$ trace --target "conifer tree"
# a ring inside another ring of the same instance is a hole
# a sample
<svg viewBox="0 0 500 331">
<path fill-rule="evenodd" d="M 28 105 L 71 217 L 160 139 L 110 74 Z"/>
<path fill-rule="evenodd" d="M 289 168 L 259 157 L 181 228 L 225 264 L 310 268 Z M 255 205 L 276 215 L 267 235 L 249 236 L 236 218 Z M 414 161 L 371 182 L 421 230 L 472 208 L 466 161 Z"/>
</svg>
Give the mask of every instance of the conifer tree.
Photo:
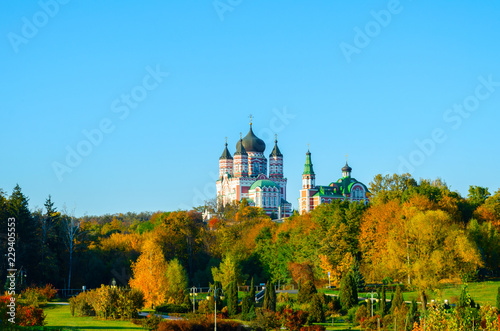
<svg viewBox="0 0 500 331">
<path fill-rule="evenodd" d="M 393 298 L 391 302 L 391 312 L 394 312 L 394 309 L 401 307 L 404 303 L 404 301 L 400 286 L 398 284 L 396 287 L 396 291 Z"/>
<path fill-rule="evenodd" d="M 410 306 L 410 309 L 407 314 L 407 322 L 408 320 L 407 326 L 407 330 L 413 330 L 413 326 L 415 322 L 418 322 L 418 314 L 417 303 L 416 299 L 413 299 Z"/>
<path fill-rule="evenodd" d="M 300 286 L 298 293 L 298 302 L 301 303 L 307 303 L 311 302 L 313 295 L 317 293 L 317 289 L 312 281 L 306 281 L 305 283 Z"/>
<path fill-rule="evenodd" d="M 270 307 L 270 299 L 271 301 L 270 294 L 270 290 L 269 292 L 270 285 L 270 281 L 267 281 L 267 282 L 265 286 L 265 291 L 264 295 L 263 308 L 266 309 L 270 310 L 269 305 Z"/>
<path fill-rule="evenodd" d="M 314 294 L 312 298 L 311 305 L 309 311 L 309 315 L 308 320 L 309 324 L 316 323 L 321 323 L 325 322 L 325 313 L 324 309 L 323 304 L 319 295 L 320 294 Z"/>
<path fill-rule="evenodd" d="M 352 307 L 357 305 L 358 301 L 357 285 L 355 280 L 351 271 L 350 271 L 342 278 L 340 286 L 340 298 L 341 304 L 343 309 L 347 310 Z"/>
<path fill-rule="evenodd" d="M 385 286 L 382 286 L 379 297 L 379 312 L 381 316 L 384 316 L 386 312 L 386 293 Z"/>
<path fill-rule="evenodd" d="M 276 311 L 277 298 L 274 283 L 272 282 L 269 284 L 271 285 L 270 294 L 270 300 L 271 298 L 270 306 L 270 310 L 275 311 Z"/>
</svg>

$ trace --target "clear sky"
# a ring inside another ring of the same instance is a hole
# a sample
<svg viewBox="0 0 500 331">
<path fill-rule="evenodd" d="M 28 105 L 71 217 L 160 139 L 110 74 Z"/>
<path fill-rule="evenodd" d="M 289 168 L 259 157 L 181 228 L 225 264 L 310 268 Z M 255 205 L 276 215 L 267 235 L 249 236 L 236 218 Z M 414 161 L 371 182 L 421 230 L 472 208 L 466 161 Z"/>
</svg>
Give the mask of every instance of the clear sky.
<svg viewBox="0 0 500 331">
<path fill-rule="evenodd" d="M 180 1 L 91 1 L 0 1 L 0 147 L 0 187 L 9 194 L 17 182 L 30 199 L 30 209 L 41 207 L 50 193 L 59 210 L 64 204 L 78 216 L 135 211 L 178 210 L 202 204 L 203 200 L 215 197 L 215 178 L 226 135 L 232 154 L 240 132 L 248 133 L 249 114 L 253 114 L 254 132 L 267 142 L 266 156 L 271 152 L 275 132 L 284 158 L 288 198 L 296 209 L 305 157 L 309 143 L 317 184 L 326 185 L 340 177 L 346 153 L 355 178 L 367 184 L 378 174 L 409 172 L 416 178 L 442 178 L 453 189 L 466 196 L 469 185 L 487 186 L 492 193 L 500 187 L 500 154 L 498 150 L 500 110 L 500 3 L 496 1 L 268 1 L 260 0 Z"/>
</svg>

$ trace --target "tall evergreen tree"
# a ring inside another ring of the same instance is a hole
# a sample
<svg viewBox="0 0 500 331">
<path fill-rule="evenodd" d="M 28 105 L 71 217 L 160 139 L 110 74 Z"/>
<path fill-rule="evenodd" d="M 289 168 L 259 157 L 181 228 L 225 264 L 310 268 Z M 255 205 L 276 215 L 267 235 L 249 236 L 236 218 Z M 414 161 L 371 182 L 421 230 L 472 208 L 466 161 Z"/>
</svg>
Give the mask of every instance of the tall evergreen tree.
<svg viewBox="0 0 500 331">
<path fill-rule="evenodd" d="M 269 280 L 266 284 L 265 292 L 264 297 L 263 308 L 272 311 L 276 311 L 276 295 L 274 287 L 274 284 L 270 281 Z"/>
<path fill-rule="evenodd" d="M 270 300 L 271 298 L 270 306 L 270 310 L 275 311 L 276 311 L 277 298 L 276 293 L 275 286 L 273 282 L 271 282 L 270 285 L 271 285 L 270 294 Z"/>
<path fill-rule="evenodd" d="M 409 330 L 413 330 L 413 327 L 414 323 L 419 321 L 418 314 L 417 303 L 416 299 L 413 299 L 411 303 L 410 308 L 407 314 L 407 326 L 406 330 L 411 331 Z"/>
<path fill-rule="evenodd" d="M 394 312 L 394 309 L 401 307 L 404 303 L 404 301 L 400 286 L 398 284 L 396 287 L 396 291 L 394 295 L 394 297 L 391 302 L 391 312 Z"/>
<path fill-rule="evenodd" d="M 317 289 L 312 281 L 309 280 L 302 284 L 301 285 L 298 292 L 298 297 L 297 299 L 299 303 L 307 303 L 311 302 L 313 295 L 317 293 Z"/>
<path fill-rule="evenodd" d="M 325 313 L 324 309 L 323 304 L 319 295 L 320 294 L 314 294 L 312 298 L 311 305 L 309 311 L 309 315 L 308 320 L 309 324 L 316 323 L 321 323 L 325 322 Z"/>
<path fill-rule="evenodd" d="M 255 301 L 255 296 L 256 292 L 255 294 L 254 280 L 252 276 L 251 282 L 249 295 L 251 299 L 251 302 L 254 303 Z"/>
<path fill-rule="evenodd" d="M 385 286 L 382 286 L 380 292 L 379 299 L 379 312 L 381 316 L 383 316 L 385 315 L 387 311 L 386 298 L 386 291 Z"/>
<path fill-rule="evenodd" d="M 20 288 L 27 283 L 40 283 L 40 276 L 38 272 L 38 264 L 40 260 L 40 239 L 37 234 L 35 221 L 29 209 L 28 203 L 29 199 L 23 194 L 19 185 L 17 184 L 8 200 L 7 210 L 9 218 L 15 218 L 16 248 L 16 255 L 15 268 L 19 270 L 23 270 L 27 276 L 16 285 Z"/>
<path fill-rule="evenodd" d="M 270 281 L 268 280 L 265 286 L 265 290 L 263 304 L 263 308 L 269 310 L 270 300 L 270 293 L 269 289 L 270 285 Z"/>
<path fill-rule="evenodd" d="M 237 302 L 235 306 L 234 301 L 234 296 L 235 296 L 233 283 L 235 281 L 231 281 L 226 288 L 225 293 L 225 295 L 227 299 L 227 304 L 228 312 L 230 316 L 234 316 L 236 314 L 237 304 Z M 237 292 L 236 295 L 237 297 Z"/>
<path fill-rule="evenodd" d="M 340 298 L 341 304 L 343 309 L 347 310 L 357 305 L 358 304 L 358 300 L 357 285 L 354 277 L 351 271 L 350 271 L 342 278 L 340 286 Z"/>
</svg>

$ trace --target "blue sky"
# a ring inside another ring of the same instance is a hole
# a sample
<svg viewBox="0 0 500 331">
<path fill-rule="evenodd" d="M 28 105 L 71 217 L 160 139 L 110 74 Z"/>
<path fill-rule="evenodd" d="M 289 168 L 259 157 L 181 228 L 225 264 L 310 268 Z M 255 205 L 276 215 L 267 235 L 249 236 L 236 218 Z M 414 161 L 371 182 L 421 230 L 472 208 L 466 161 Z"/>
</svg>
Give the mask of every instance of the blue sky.
<svg viewBox="0 0 500 331">
<path fill-rule="evenodd" d="M 500 111 L 500 3 L 493 1 L 476 2 L 470 1 L 292 1 L 90 1 L 0 1 L 0 108 L 1 140 L 0 187 L 9 194 L 18 182 L 30 200 L 30 208 L 42 207 L 49 193 L 60 210 L 64 204 L 77 215 L 185 209 L 215 196 L 215 179 L 226 135 L 232 154 L 240 133 L 248 133 L 248 115 L 252 113 L 255 133 L 267 142 L 266 155 L 271 152 L 274 133 L 278 134 L 279 146 L 284 156 L 288 199 L 296 209 L 307 147 L 309 143 L 318 185 L 339 179 L 346 153 L 355 178 L 368 184 L 375 175 L 410 171 L 415 178 L 443 178 L 451 188 L 466 196 L 469 185 L 486 186 L 492 193 L 500 187 L 498 142 Z"/>
</svg>

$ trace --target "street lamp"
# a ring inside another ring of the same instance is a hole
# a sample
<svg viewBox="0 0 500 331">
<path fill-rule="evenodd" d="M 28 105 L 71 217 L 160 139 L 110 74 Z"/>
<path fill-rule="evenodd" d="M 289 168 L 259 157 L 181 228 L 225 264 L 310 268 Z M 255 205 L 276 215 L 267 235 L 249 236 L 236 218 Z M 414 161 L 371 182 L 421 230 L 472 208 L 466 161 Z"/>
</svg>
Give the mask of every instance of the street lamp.
<svg viewBox="0 0 500 331">
<path fill-rule="evenodd" d="M 197 288 L 194 286 L 189 290 L 191 291 L 190 296 L 194 297 L 193 298 L 193 313 L 195 313 L 195 305 L 196 301 L 195 297 L 199 294 L 197 293 L 196 292 Z"/>
<path fill-rule="evenodd" d="M 374 299 L 373 300 L 374 293 L 377 297 L 376 302 L 379 302 L 378 295 L 378 293 L 377 292 L 373 292 L 373 290 L 370 292 L 371 296 L 371 301 L 370 299 L 371 307 L 371 317 L 373 317 L 373 301 Z"/>
<path fill-rule="evenodd" d="M 208 293 L 209 295 L 211 291 L 212 292 L 214 293 L 215 309 L 214 313 L 215 319 L 215 323 L 214 330 L 217 331 L 217 293 L 219 292 L 221 300 L 225 299 L 224 298 L 222 294 L 222 288 L 217 288 L 216 285 L 213 289 L 209 289 L 209 291 Z M 207 298 L 208 301 L 210 297 L 208 294 Z"/>
</svg>

